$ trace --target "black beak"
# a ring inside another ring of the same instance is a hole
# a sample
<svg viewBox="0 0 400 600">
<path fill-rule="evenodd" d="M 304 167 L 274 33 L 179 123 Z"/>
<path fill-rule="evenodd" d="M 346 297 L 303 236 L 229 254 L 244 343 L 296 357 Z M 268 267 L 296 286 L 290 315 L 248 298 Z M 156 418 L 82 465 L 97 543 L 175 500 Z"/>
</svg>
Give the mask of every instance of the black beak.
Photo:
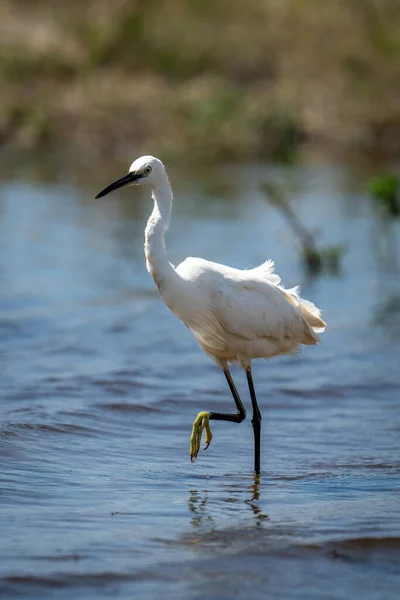
<svg viewBox="0 0 400 600">
<path fill-rule="evenodd" d="M 143 177 L 143 174 L 138 174 L 134 172 L 131 172 L 111 184 L 105 188 L 98 194 L 97 194 L 95 198 L 98 199 L 103 197 L 113 191 L 117 189 L 125 186 Z"/>
</svg>

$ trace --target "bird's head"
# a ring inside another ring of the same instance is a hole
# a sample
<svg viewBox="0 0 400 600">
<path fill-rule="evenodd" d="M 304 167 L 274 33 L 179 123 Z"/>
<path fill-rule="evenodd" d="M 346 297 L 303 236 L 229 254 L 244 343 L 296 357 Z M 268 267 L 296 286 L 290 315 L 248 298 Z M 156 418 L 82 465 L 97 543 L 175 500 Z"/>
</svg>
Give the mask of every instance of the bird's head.
<svg viewBox="0 0 400 600">
<path fill-rule="evenodd" d="M 163 163 L 158 159 L 152 156 L 142 156 L 134 161 L 131 165 L 127 174 L 109 185 L 98 194 L 97 193 L 96 199 L 104 196 L 117 189 L 125 186 L 140 185 L 148 184 L 153 188 L 159 184 L 166 175 Z"/>
</svg>

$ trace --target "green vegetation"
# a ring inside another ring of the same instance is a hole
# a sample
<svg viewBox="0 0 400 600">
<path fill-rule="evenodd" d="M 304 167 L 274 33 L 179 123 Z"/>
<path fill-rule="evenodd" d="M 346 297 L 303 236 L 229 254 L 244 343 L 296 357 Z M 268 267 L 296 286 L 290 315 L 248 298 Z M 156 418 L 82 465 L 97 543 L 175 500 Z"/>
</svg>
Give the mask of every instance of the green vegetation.
<svg viewBox="0 0 400 600">
<path fill-rule="evenodd" d="M 263 157 L 291 162 L 301 144 L 311 143 L 342 151 L 347 149 L 395 154 L 400 151 L 400 3 L 389 0 L 339 0 L 316 3 L 312 0 L 248 0 L 129 0 L 51 0 L 3 0 L 0 27 L 0 77 L 2 100 L 0 107 L 0 143 L 30 146 L 59 143 L 99 153 L 119 155 L 128 145 L 138 151 L 184 155 L 189 149 L 192 157 L 206 159 Z"/>
<path fill-rule="evenodd" d="M 400 181 L 399 177 L 393 174 L 385 174 L 374 177 L 368 184 L 367 189 L 370 196 L 381 213 L 387 218 L 400 216 Z"/>
</svg>

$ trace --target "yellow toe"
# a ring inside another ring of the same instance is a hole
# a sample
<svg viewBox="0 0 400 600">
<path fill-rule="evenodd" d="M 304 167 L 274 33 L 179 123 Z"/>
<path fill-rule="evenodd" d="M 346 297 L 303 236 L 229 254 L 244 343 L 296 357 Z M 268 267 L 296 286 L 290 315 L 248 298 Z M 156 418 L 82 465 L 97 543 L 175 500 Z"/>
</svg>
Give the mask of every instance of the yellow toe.
<svg viewBox="0 0 400 600">
<path fill-rule="evenodd" d="M 210 444 L 212 439 L 212 435 L 209 423 L 210 417 L 210 413 L 203 411 L 198 414 L 193 424 L 192 433 L 190 439 L 190 453 L 191 461 L 194 462 L 195 461 L 200 450 L 201 444 L 201 440 L 204 429 L 206 430 L 205 445 L 206 443 L 205 450 Z"/>
</svg>

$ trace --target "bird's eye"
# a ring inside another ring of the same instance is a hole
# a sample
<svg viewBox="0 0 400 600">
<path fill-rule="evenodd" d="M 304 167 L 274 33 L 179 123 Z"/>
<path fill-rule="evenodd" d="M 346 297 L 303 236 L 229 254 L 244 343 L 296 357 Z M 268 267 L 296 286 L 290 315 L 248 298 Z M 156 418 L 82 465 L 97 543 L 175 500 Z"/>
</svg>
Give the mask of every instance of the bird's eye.
<svg viewBox="0 0 400 600">
<path fill-rule="evenodd" d="M 151 173 L 152 169 L 149 165 L 148 168 L 147 166 L 144 170 L 144 173 L 147 174 Z"/>
</svg>

